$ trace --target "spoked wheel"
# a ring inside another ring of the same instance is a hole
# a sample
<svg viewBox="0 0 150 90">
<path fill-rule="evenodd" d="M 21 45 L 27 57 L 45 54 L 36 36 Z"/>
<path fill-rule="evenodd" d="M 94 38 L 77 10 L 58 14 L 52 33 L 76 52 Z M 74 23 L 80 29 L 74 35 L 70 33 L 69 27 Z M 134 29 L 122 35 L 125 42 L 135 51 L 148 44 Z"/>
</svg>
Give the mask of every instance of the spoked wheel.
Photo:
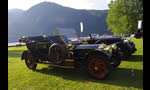
<svg viewBox="0 0 150 90">
<path fill-rule="evenodd" d="M 110 65 L 104 58 L 96 57 L 94 58 L 90 58 L 88 64 L 88 70 L 91 76 L 92 75 L 94 78 L 99 79 L 105 79 L 108 74 L 109 74 L 111 69 L 110 70 Z"/>
<path fill-rule="evenodd" d="M 30 69 L 33 70 L 37 69 L 36 68 L 37 64 L 34 63 L 34 61 L 33 57 L 29 54 L 28 54 L 25 59 L 26 66 Z"/>
</svg>

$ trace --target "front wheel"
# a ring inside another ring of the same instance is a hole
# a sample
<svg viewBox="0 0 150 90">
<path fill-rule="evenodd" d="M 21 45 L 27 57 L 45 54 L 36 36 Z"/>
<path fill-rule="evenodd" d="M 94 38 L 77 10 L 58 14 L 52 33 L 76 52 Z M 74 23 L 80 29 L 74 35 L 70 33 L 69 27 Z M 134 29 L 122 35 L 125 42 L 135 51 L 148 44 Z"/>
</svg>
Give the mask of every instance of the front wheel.
<svg viewBox="0 0 150 90">
<path fill-rule="evenodd" d="M 96 79 L 105 79 L 107 77 L 111 70 L 110 65 L 107 60 L 108 59 L 104 58 L 96 56 L 97 57 L 90 57 L 88 60 L 88 71 L 90 75 Z"/>
<path fill-rule="evenodd" d="M 29 52 L 25 58 L 25 62 L 27 67 L 32 70 L 35 70 L 37 66 L 38 65 L 34 63 L 34 60 L 31 54 Z"/>
</svg>

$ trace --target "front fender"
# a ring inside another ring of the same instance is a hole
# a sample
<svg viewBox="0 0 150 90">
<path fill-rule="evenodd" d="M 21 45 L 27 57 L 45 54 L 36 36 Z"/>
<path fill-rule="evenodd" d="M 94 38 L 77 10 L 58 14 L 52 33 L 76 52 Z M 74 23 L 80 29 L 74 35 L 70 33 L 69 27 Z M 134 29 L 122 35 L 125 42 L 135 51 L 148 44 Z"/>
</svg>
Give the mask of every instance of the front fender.
<svg viewBox="0 0 150 90">
<path fill-rule="evenodd" d="M 112 56 L 112 54 L 107 52 L 103 52 L 107 57 L 111 58 Z"/>
<path fill-rule="evenodd" d="M 88 53 L 87 58 L 90 56 L 95 55 L 99 55 L 107 57 L 109 60 L 112 56 L 112 54 L 107 52 L 97 50 L 95 51 L 91 51 L 93 52 Z"/>
<path fill-rule="evenodd" d="M 25 51 L 22 53 L 21 60 L 24 60 L 27 55 L 28 55 L 29 51 Z"/>
</svg>

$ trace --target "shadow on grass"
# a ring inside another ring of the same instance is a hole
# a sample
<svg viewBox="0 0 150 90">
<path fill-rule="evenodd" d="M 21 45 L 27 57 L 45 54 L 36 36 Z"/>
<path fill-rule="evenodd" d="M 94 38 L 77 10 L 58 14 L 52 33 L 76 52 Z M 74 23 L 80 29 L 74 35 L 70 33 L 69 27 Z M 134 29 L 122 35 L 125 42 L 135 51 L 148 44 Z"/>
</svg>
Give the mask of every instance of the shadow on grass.
<svg viewBox="0 0 150 90">
<path fill-rule="evenodd" d="M 108 84 L 121 86 L 124 87 L 130 87 L 139 88 L 143 88 L 143 70 L 137 70 L 133 69 L 133 74 L 132 72 L 131 74 L 132 70 L 130 69 L 122 68 L 118 68 L 112 71 L 112 73 L 104 80 L 97 80 L 93 78 L 88 74 L 82 70 L 70 69 L 57 68 L 49 67 L 50 68 L 45 68 L 37 70 L 35 71 L 38 72 L 50 75 L 52 75 L 60 77 L 64 79 L 76 81 L 81 82 L 85 82 L 90 81 L 88 82 L 103 83 Z"/>
<path fill-rule="evenodd" d="M 139 62 L 143 61 L 143 55 L 133 55 L 131 56 L 126 60 L 123 61 L 133 61 L 137 62 L 141 61 Z"/>
<path fill-rule="evenodd" d="M 13 58 L 17 57 L 21 57 L 22 52 L 24 51 L 22 50 L 11 50 L 13 51 L 8 51 L 8 57 L 15 57 Z"/>
</svg>

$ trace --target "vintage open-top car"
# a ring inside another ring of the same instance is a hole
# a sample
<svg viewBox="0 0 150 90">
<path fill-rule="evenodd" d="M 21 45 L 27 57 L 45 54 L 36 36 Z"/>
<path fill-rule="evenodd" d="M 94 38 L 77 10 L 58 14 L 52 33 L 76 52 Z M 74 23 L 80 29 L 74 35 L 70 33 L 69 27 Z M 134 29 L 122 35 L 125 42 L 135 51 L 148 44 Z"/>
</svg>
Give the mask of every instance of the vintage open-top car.
<svg viewBox="0 0 150 90">
<path fill-rule="evenodd" d="M 25 59 L 26 66 L 30 69 L 35 71 L 37 64 L 46 64 L 57 67 L 68 68 L 77 68 L 81 66 L 81 64 L 84 68 L 84 70 L 87 70 L 91 76 L 92 76 L 97 79 L 102 79 L 106 78 L 112 69 L 115 68 L 120 65 L 121 60 L 119 56 L 116 51 L 117 49 L 117 48 L 116 44 L 107 45 L 105 44 L 89 44 L 77 43 L 79 44 L 74 43 L 64 35 L 58 34 L 60 35 L 54 35 L 44 36 L 46 35 L 41 36 L 27 37 L 23 37 L 18 41 L 21 42 L 25 42 L 28 49 L 29 50 L 24 51 L 21 58 L 23 60 Z"/>
</svg>

